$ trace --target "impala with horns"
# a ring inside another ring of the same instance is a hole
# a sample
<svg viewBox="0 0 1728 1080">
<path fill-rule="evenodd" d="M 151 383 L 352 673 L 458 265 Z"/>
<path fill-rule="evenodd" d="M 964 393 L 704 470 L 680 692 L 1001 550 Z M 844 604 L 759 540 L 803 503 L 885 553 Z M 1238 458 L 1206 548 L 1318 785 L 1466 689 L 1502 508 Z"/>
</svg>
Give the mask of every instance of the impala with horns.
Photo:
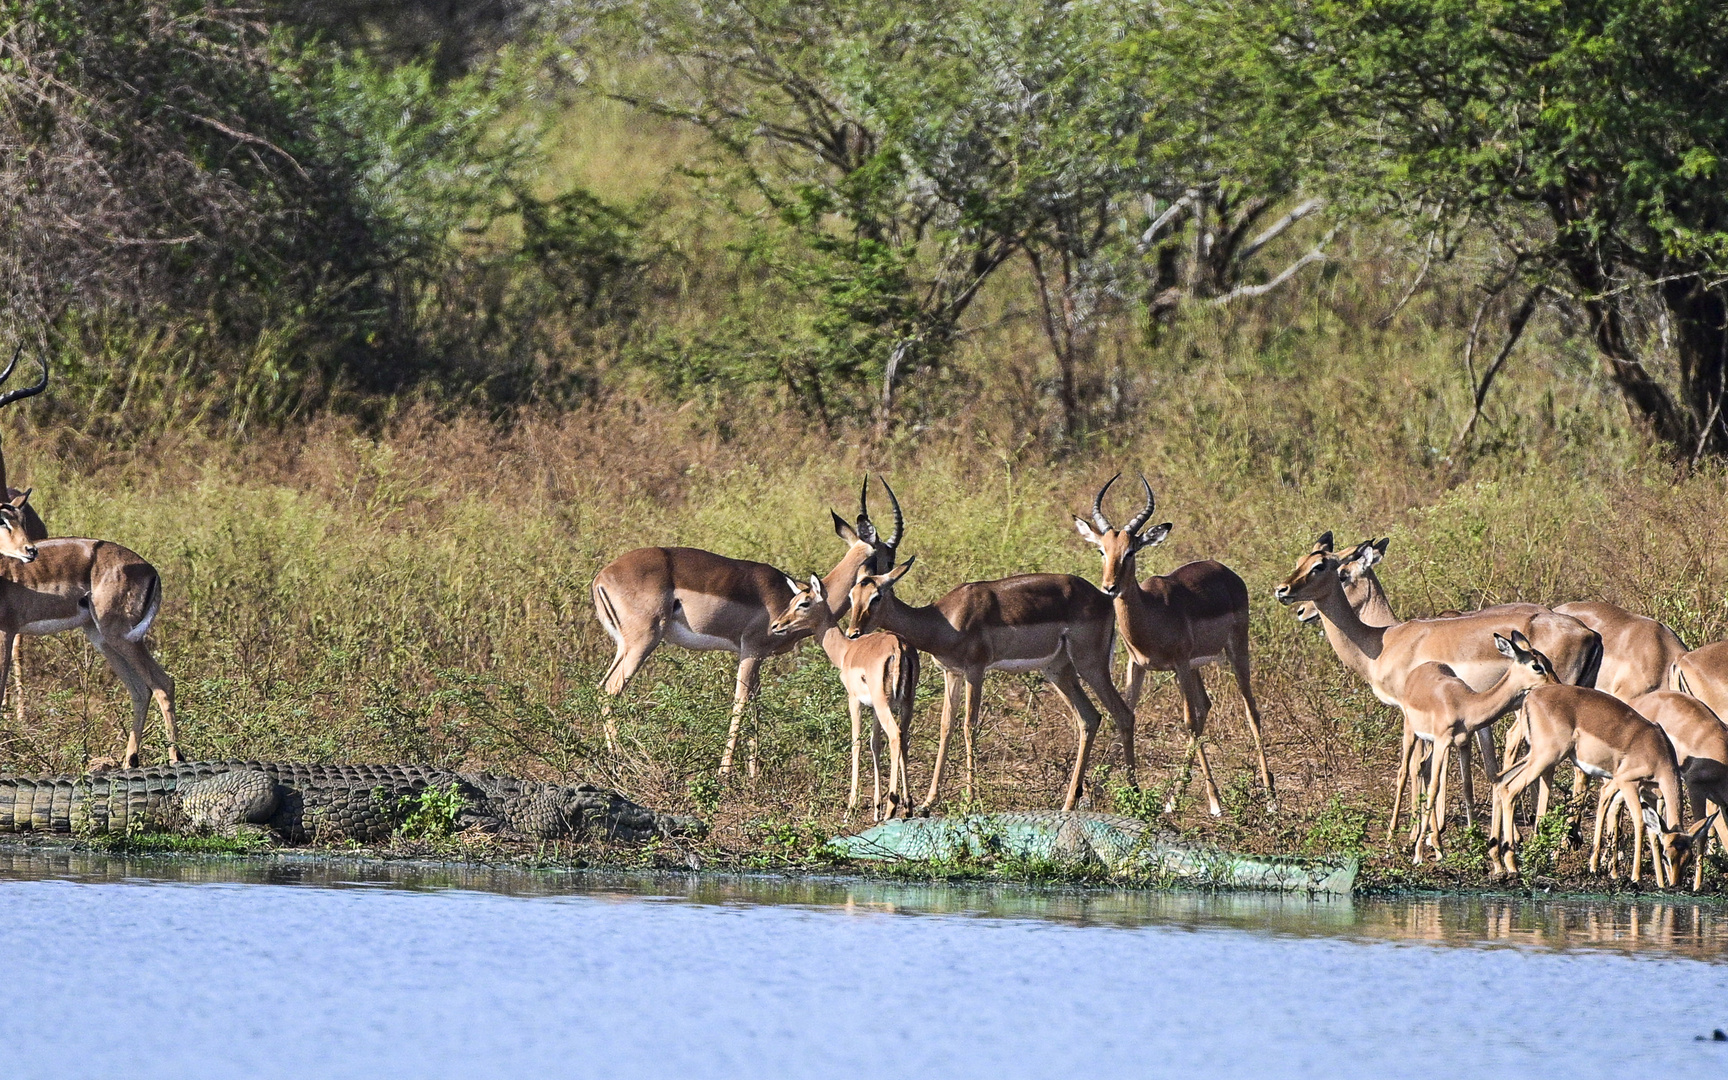
<svg viewBox="0 0 1728 1080">
<path fill-rule="evenodd" d="M 1506 605 L 1457 616 L 1372 626 L 1364 622 L 1345 595 L 1340 556 L 1331 549 L 1329 532 L 1300 560 L 1291 576 L 1274 590 L 1275 598 L 1287 605 L 1310 601 L 1318 611 L 1329 642 L 1343 664 L 1364 679 L 1381 702 L 1403 709 L 1406 679 L 1419 665 L 1432 661 L 1448 665 L 1456 676 L 1478 693 L 1496 683 L 1510 663 L 1493 644 L 1493 634 L 1508 637 L 1515 631 L 1523 634 L 1552 664 L 1559 681 L 1570 683 L 1593 678 L 1600 659 L 1600 637 L 1580 622 L 1533 605 Z M 1469 767 L 1469 744 L 1458 748 L 1468 818 L 1473 822 L 1473 790 Z M 1490 781 L 1497 779 L 1490 730 L 1486 724 L 1478 732 Z M 1383 550 L 1369 545 L 1366 553 Z"/>
<path fill-rule="evenodd" d="M 1723 849 L 1728 851 L 1728 822 L 1722 815 L 1728 811 L 1728 728 L 1707 705 L 1684 692 L 1661 690 L 1645 695 L 1631 704 L 1635 710 L 1663 730 L 1674 750 L 1685 785 L 1691 818 L 1698 821 L 1714 822 L 1716 836 Z M 1707 834 L 1700 836 L 1695 863 L 1694 891 L 1701 887 L 1703 864 L 1708 838 Z"/>
<path fill-rule="evenodd" d="M 174 710 L 174 681 L 158 664 L 143 641 L 163 602 L 160 576 L 148 562 L 122 546 L 103 540 L 61 538 L 32 542 L 22 533 L 23 511 L 29 491 L 0 505 L 0 566 L 0 632 L 34 637 L 81 629 L 126 686 L 132 698 L 134 717 L 122 767 L 138 766 L 145 722 L 153 698 L 163 717 L 170 762 L 181 762 Z M 8 673 L 0 667 L 0 686 Z"/>
<path fill-rule="evenodd" d="M 1652 859 L 1658 887 L 1676 882 L 1693 856 L 1705 821 L 1689 829 L 1681 827 L 1680 773 L 1673 747 L 1662 730 L 1621 701 L 1599 690 L 1569 685 L 1547 685 L 1528 692 L 1523 707 L 1530 747 L 1527 755 L 1508 770 L 1496 786 L 1488 855 L 1497 873 L 1518 874 L 1511 803 L 1521 791 L 1567 758 L 1589 775 L 1605 781 L 1598 800 L 1590 870 L 1598 873 L 1605 817 L 1619 802 L 1632 812 L 1634 827 L 1632 881 L 1640 881 L 1641 852 L 1647 827 L 1658 842 Z M 1642 809 L 1640 789 L 1654 785 L 1663 803 L 1661 816 Z"/>
<path fill-rule="evenodd" d="M 851 727 L 851 772 L 848 811 L 856 809 L 860 784 L 861 712 L 870 707 L 874 717 L 870 743 L 873 778 L 873 821 L 883 816 L 879 747 L 885 737 L 891 757 L 886 816 L 910 813 L 912 806 L 909 781 L 907 752 L 920 665 L 918 652 L 892 633 L 876 632 L 854 639 L 847 636 L 831 608 L 825 582 L 812 574 L 807 587 L 787 579 L 795 593 L 786 610 L 772 623 L 773 634 L 817 635 L 823 650 L 839 674 L 847 693 Z"/>
<path fill-rule="evenodd" d="M 601 686 L 608 695 L 618 696 L 662 640 L 694 651 L 728 651 L 739 655 L 732 717 L 719 771 L 723 777 L 731 772 L 743 711 L 757 691 L 761 659 L 791 651 L 806 634 L 774 634 L 770 624 L 790 603 L 794 592 L 785 573 L 767 564 L 722 556 L 697 548 L 651 547 L 632 550 L 616 558 L 599 572 L 591 587 L 599 622 L 615 643 L 616 654 Z M 893 506 L 894 532 L 882 540 L 870 518 L 867 503 L 869 478 L 866 474 L 855 528 L 831 510 L 835 533 L 848 544 L 848 551 L 823 581 L 837 616 L 843 614 L 848 591 L 860 570 L 875 572 L 891 569 L 903 529 L 902 512 L 891 488 L 879 478 Z"/>
<path fill-rule="evenodd" d="M 11 690 L 17 721 L 21 729 L 24 725 L 23 686 L 22 666 L 17 634 L 7 632 L 0 635 L 0 671 L 9 666 L 13 674 Z M 33 385 L 14 389 L 0 394 L 0 408 L 20 400 L 41 394 L 48 387 L 49 375 L 46 360 L 38 359 L 42 377 Z M 34 507 L 26 501 L 23 505 L 21 524 L 25 539 L 34 542 L 48 539 L 48 530 Z M 9 486 L 3 453 L 0 453 L 0 499 L 10 500 L 16 499 L 24 493 Z M 4 384 L 13 373 L 25 346 L 20 343 L 9 363 L 0 373 L 0 384 Z M 4 682 L 0 682 L 0 704 L 6 691 Z"/>
<path fill-rule="evenodd" d="M 987 671 L 1043 671 L 1074 711 L 1078 737 L 1076 759 L 1062 808 L 1072 811 L 1080 798 L 1086 765 L 1101 716 L 1080 685 L 1084 680 L 1110 713 L 1123 740 L 1129 783 L 1135 783 L 1132 713 L 1111 681 L 1110 668 L 1116 622 L 1111 601 L 1082 577 L 1059 574 L 1029 574 L 959 585 L 932 605 L 914 607 L 899 600 L 893 587 L 913 565 L 910 559 L 889 574 L 860 574 L 851 594 L 850 638 L 874 629 L 887 630 L 934 658 L 944 671 L 945 693 L 936 760 L 930 790 L 920 809 L 930 808 L 939 792 L 957 700 L 964 692 L 963 732 L 966 752 L 966 794 L 970 800 L 976 779 L 973 734 L 977 724 L 984 678 Z"/>
<path fill-rule="evenodd" d="M 1167 523 L 1145 529 L 1155 509 L 1155 495 L 1142 474 L 1145 505 L 1120 529 L 1113 528 L 1104 513 L 1103 500 L 1119 473 L 1096 492 L 1091 521 L 1074 516 L 1079 536 L 1099 549 L 1103 559 L 1102 592 L 1113 600 L 1117 626 L 1128 652 L 1129 672 L 1125 700 L 1130 712 L 1136 709 L 1147 670 L 1172 671 L 1182 696 L 1185 727 L 1189 733 L 1187 763 L 1199 758 L 1212 816 L 1222 815 L 1222 805 L 1202 741 L 1211 704 L 1198 667 L 1227 658 L 1244 703 L 1246 722 L 1256 750 L 1260 779 L 1270 798 L 1273 790 L 1262 741 L 1260 716 L 1250 682 L 1249 631 L 1249 593 L 1243 580 L 1225 565 L 1211 560 L 1188 563 L 1166 575 L 1137 580 L 1136 553 L 1166 540 L 1173 525 Z M 1132 742 L 1132 725 L 1123 739 Z"/>
</svg>

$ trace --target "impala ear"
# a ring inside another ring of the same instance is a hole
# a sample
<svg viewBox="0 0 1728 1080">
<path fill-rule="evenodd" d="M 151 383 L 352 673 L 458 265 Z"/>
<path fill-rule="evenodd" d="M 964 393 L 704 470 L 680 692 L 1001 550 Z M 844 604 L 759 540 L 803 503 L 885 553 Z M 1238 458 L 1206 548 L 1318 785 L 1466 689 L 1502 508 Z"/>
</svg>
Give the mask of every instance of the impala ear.
<svg viewBox="0 0 1728 1080">
<path fill-rule="evenodd" d="M 1373 562 L 1379 562 L 1384 556 L 1389 545 L 1389 537 L 1385 537 L 1371 542 L 1369 546 L 1376 553 L 1373 558 Z"/>
<path fill-rule="evenodd" d="M 1100 537 L 1092 524 L 1076 515 L 1074 519 L 1077 531 L 1083 540 L 1096 546 L 1100 544 Z"/>
<path fill-rule="evenodd" d="M 1493 637 L 1497 649 L 1501 654 L 1509 659 L 1517 659 L 1517 650 L 1514 642 L 1494 632 Z"/>
<path fill-rule="evenodd" d="M 891 587 L 911 569 L 915 560 L 915 556 L 911 556 L 907 561 L 896 568 L 882 580 L 881 584 L 883 588 Z"/>
<path fill-rule="evenodd" d="M 1315 553 L 1332 551 L 1334 542 L 1333 534 L 1330 530 L 1321 534 L 1316 540 L 1311 550 L 1311 554 Z"/>
<path fill-rule="evenodd" d="M 826 593 L 825 586 L 821 578 L 813 573 L 810 576 L 810 590 L 817 600 L 826 600 Z"/>
<path fill-rule="evenodd" d="M 1707 831 L 1713 823 L 1717 816 L 1717 812 L 1712 812 L 1691 827 L 1690 834 L 1695 840 Z"/>
<path fill-rule="evenodd" d="M 1165 541 L 1173 528 L 1173 523 L 1167 522 L 1146 530 L 1136 538 L 1135 547 L 1136 551 L 1159 544 Z"/>
<path fill-rule="evenodd" d="M 1665 831 L 1663 823 L 1653 808 L 1645 807 L 1642 810 L 1642 819 L 1647 829 L 1660 833 Z"/>
<path fill-rule="evenodd" d="M 862 542 L 858 534 L 851 524 L 835 512 L 830 510 L 836 535 L 849 543 L 857 543 Z"/>
<path fill-rule="evenodd" d="M 9 502 L 13 506 L 21 511 L 27 503 L 34 488 L 27 488 Z"/>
</svg>

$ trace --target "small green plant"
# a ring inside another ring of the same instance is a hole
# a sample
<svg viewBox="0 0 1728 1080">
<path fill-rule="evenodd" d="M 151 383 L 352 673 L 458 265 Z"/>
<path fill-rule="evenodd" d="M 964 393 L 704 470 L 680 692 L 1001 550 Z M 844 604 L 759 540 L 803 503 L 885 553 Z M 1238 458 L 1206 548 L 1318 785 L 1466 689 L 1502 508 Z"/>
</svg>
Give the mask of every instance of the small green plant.
<svg viewBox="0 0 1728 1080">
<path fill-rule="evenodd" d="M 429 786 L 414 795 L 403 798 L 399 806 L 406 814 L 397 834 L 410 839 L 434 840 L 450 837 L 456 830 L 456 818 L 466 805 L 457 784 L 453 782 L 447 786 Z"/>
<path fill-rule="evenodd" d="M 687 789 L 691 800 L 705 816 L 710 816 L 717 810 L 722 794 L 722 786 L 717 776 L 713 772 L 704 771 L 696 775 L 688 782 Z"/>
<path fill-rule="evenodd" d="M 1326 802 L 1315 816 L 1304 841 L 1304 848 L 1310 852 L 1362 855 L 1366 853 L 1370 814 L 1364 806 L 1345 802 L 1342 796 L 1334 795 Z"/>
<path fill-rule="evenodd" d="M 1442 865 L 1448 869 L 1462 873 L 1479 873 L 1487 868 L 1488 837 L 1479 824 L 1472 824 L 1457 833 L 1449 843 Z"/>
<path fill-rule="evenodd" d="M 1163 792 L 1158 788 L 1144 789 L 1123 785 L 1116 785 L 1111 792 L 1117 813 L 1151 822 L 1157 821 L 1161 813 L 1163 801 Z"/>
<path fill-rule="evenodd" d="M 1519 869 L 1524 876 L 1530 877 L 1550 875 L 1554 870 L 1554 855 L 1566 844 L 1570 830 L 1564 805 L 1551 807 L 1537 824 L 1531 835 L 1518 850 Z"/>
</svg>

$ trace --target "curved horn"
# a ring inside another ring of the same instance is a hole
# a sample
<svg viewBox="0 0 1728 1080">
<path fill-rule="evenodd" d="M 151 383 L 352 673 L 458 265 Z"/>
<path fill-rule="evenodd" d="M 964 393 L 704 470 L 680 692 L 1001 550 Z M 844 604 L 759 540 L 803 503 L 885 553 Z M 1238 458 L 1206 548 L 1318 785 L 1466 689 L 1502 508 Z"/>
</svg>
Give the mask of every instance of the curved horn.
<svg viewBox="0 0 1728 1080">
<path fill-rule="evenodd" d="M 865 472 L 859 496 L 859 513 L 857 521 L 857 530 L 859 537 L 867 543 L 874 543 L 877 538 L 877 533 L 873 523 L 870 518 L 867 503 L 869 475 Z"/>
<path fill-rule="evenodd" d="M 1114 475 L 1100 488 L 1095 497 L 1092 518 L 1094 524 L 1100 532 L 1110 531 L 1111 527 L 1103 511 L 1103 500 L 1109 488 L 1120 476 L 1120 472 Z"/>
<path fill-rule="evenodd" d="M 40 394 L 48 387 L 49 377 L 48 366 L 45 359 L 38 358 L 41 369 L 41 379 L 34 385 L 0 394 L 0 408 L 14 401 Z M 20 345 L 12 360 L 0 374 L 0 383 L 4 381 L 12 372 L 18 360 L 23 346 Z"/>
<path fill-rule="evenodd" d="M 1139 530 L 1150 518 L 1154 512 L 1155 500 L 1152 489 L 1143 474 L 1137 472 L 1146 496 L 1146 502 L 1144 507 L 1128 524 L 1124 530 L 1131 535 L 1137 534 Z"/>
<path fill-rule="evenodd" d="M 3 370 L 0 370 L 0 383 L 4 383 L 12 374 L 21 355 L 24 347 L 24 342 L 20 341 L 10 361 Z"/>
<path fill-rule="evenodd" d="M 904 524 L 902 511 L 894 492 L 882 475 L 878 474 L 877 478 L 884 488 L 891 502 L 893 510 L 894 524 L 893 532 L 890 538 L 884 542 L 885 546 L 891 550 L 896 548 L 902 537 Z"/>
</svg>

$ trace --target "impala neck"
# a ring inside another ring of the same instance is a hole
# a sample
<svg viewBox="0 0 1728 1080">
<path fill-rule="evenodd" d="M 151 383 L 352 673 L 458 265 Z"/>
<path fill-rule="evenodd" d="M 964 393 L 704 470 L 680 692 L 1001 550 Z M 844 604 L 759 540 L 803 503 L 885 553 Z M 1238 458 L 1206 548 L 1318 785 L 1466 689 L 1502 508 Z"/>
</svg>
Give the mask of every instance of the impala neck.
<svg viewBox="0 0 1728 1080">
<path fill-rule="evenodd" d="M 849 610 L 850 591 L 856 579 L 857 573 L 874 552 L 869 546 L 861 543 L 853 543 L 844 557 L 823 580 L 827 606 L 836 620 Z"/>
<path fill-rule="evenodd" d="M 830 621 L 820 633 L 819 641 L 825 653 L 834 667 L 843 668 L 848 646 L 852 640 L 847 637 L 844 629 Z"/>
<path fill-rule="evenodd" d="M 1341 662 L 1372 685 L 1379 686 L 1373 672 L 1375 663 L 1382 654 L 1385 628 L 1366 625 L 1347 601 L 1341 582 L 1314 603 L 1321 616 L 1327 638 Z"/>
<path fill-rule="evenodd" d="M 906 604 L 891 592 L 886 592 L 877 606 L 877 628 L 889 631 L 899 636 L 915 648 L 938 658 L 953 654 L 957 649 L 961 636 L 936 605 L 912 606 Z"/>
<path fill-rule="evenodd" d="M 1529 683 L 1516 677 L 1519 670 L 1516 666 L 1509 666 L 1495 683 L 1479 693 L 1471 694 L 1461 710 L 1465 733 L 1473 732 L 1507 713 L 1532 688 Z"/>
<path fill-rule="evenodd" d="M 1369 569 L 1357 583 L 1361 598 L 1360 602 L 1352 605 L 1363 622 L 1369 625 L 1384 626 L 1392 625 L 1400 621 L 1391 609 L 1388 597 L 1373 570 Z"/>
</svg>

